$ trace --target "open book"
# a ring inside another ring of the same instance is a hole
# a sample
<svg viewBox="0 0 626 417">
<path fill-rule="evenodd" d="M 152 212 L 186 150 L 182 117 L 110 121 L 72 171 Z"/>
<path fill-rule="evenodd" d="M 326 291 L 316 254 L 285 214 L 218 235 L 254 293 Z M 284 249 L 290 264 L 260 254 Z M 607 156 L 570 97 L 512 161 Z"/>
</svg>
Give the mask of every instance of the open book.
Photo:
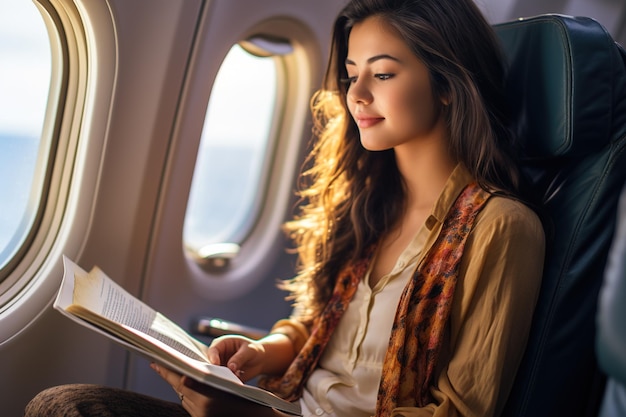
<svg viewBox="0 0 626 417">
<path fill-rule="evenodd" d="M 88 273 L 63 255 L 64 274 L 60 289 L 54 303 L 55 308 L 78 323 L 102 334 L 123 346 L 161 364 L 215 388 L 293 415 L 301 415 L 300 404 L 288 402 L 263 389 L 243 383 L 228 367 L 211 364 L 205 354 L 206 345 L 191 336 L 178 325 L 133 296 L 112 280 L 96 266 Z"/>
</svg>

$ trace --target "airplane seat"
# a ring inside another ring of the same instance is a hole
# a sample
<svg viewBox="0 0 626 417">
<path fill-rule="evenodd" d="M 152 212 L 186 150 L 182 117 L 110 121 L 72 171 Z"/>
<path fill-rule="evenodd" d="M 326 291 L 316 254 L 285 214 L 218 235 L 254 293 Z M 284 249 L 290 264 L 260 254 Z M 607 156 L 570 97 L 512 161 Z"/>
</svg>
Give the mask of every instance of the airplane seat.
<svg viewBox="0 0 626 417">
<path fill-rule="evenodd" d="M 609 376 L 601 408 L 600 417 L 626 417 L 626 274 L 626 187 L 624 187 L 620 199 L 620 209 L 617 219 L 618 223 L 617 230 L 611 249 L 600 294 L 597 321 L 596 351 L 601 369 Z"/>
<path fill-rule="evenodd" d="M 589 18 L 550 14 L 494 25 L 510 64 L 507 87 L 517 132 L 523 143 L 523 168 L 544 200 L 546 213 L 549 219 L 547 249 L 543 280 L 526 351 L 503 415 L 509 417 L 596 416 L 604 387 L 604 376 L 599 370 L 594 351 L 594 320 L 603 272 L 614 230 L 619 193 L 626 177 L 626 76 L 623 51 L 600 24 Z M 217 320 L 219 327 L 195 326 L 197 334 L 216 336 L 234 330 L 227 321 Z M 205 317 L 204 324 L 212 321 Z"/>
<path fill-rule="evenodd" d="M 543 279 L 526 350 L 503 415 L 509 417 L 596 416 L 604 387 L 604 376 L 598 367 L 594 349 L 596 308 L 605 265 L 614 231 L 619 195 L 626 176 L 626 75 L 624 51 L 598 22 L 590 18 L 548 14 L 494 25 L 510 65 L 507 84 L 509 103 L 515 119 L 515 127 L 523 145 L 522 165 L 545 204 L 547 243 Z"/>
</svg>

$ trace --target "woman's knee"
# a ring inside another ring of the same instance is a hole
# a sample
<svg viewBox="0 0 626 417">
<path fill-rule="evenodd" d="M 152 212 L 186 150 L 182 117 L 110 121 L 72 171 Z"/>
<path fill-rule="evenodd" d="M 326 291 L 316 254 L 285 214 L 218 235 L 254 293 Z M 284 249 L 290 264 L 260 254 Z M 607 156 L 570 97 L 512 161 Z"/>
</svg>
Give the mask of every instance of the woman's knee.
<svg viewBox="0 0 626 417">
<path fill-rule="evenodd" d="M 36 395 L 27 405 L 25 409 L 24 417 L 63 416 L 81 416 L 77 411 L 76 402 L 85 397 L 80 394 L 90 387 L 86 385 L 62 385 L 49 388 Z"/>
<path fill-rule="evenodd" d="M 149 417 L 155 416 L 188 417 L 187 413 L 180 404 L 162 400 L 126 390 L 98 385 L 82 384 L 72 384 L 53 387 L 43 391 L 33 398 L 26 407 L 24 417 L 54 417 L 58 416 L 69 417 L 116 417 L 120 416 Z"/>
</svg>

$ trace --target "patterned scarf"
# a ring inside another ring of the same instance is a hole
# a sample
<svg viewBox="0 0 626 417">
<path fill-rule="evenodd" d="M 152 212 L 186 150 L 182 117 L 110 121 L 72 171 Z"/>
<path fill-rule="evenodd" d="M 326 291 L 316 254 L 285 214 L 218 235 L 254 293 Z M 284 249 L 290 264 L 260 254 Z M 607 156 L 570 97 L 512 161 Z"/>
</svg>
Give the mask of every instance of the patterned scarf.
<svg viewBox="0 0 626 417">
<path fill-rule="evenodd" d="M 376 410 L 376 417 L 389 416 L 396 406 L 413 406 L 422 407 L 431 401 L 429 386 L 433 383 L 434 373 L 444 334 L 444 330 L 449 314 L 456 285 L 460 261 L 467 236 L 471 230 L 476 216 L 490 195 L 473 182 L 466 186 L 448 213 L 437 240 L 404 289 L 399 302 L 384 363 Z M 299 398 L 306 381 L 315 368 L 328 341 L 356 291 L 358 285 L 368 271 L 373 251 L 369 251 L 363 259 L 346 267 L 340 272 L 331 298 L 313 327 L 310 335 L 303 347 L 283 376 L 264 378 L 259 384 L 287 400 L 293 401 Z"/>
</svg>

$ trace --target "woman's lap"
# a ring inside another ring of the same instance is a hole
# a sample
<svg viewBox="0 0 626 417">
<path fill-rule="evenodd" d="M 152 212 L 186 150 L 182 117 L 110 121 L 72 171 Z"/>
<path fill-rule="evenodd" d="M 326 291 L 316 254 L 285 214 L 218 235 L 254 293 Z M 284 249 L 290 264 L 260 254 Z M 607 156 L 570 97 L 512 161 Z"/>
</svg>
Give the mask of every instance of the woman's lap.
<svg viewBox="0 0 626 417">
<path fill-rule="evenodd" d="M 44 390 L 32 399 L 26 407 L 24 417 L 157 417 L 190 417 L 181 404 L 167 401 L 126 390 L 99 385 L 87 384 L 68 384 L 54 387 Z M 210 397 L 212 401 L 210 415 L 214 417 L 249 416 L 260 417 L 289 417 L 288 415 L 268 407 L 262 406 L 220 391 L 215 391 Z"/>
<path fill-rule="evenodd" d="M 56 416 L 73 417 L 149 417 L 188 417 L 189 415 L 180 404 L 166 401 L 125 390 L 97 385 L 82 384 L 56 386 L 43 391 L 30 401 L 25 410 L 24 417 L 52 417 Z"/>
</svg>

